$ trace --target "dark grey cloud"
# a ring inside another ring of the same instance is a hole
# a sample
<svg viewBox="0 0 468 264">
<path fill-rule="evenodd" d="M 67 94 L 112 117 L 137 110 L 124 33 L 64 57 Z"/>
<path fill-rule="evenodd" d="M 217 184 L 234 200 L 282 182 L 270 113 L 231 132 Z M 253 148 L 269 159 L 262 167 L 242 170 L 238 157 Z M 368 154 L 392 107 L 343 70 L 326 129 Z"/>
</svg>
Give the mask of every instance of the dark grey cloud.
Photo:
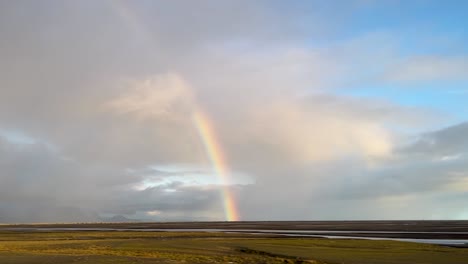
<svg viewBox="0 0 468 264">
<path fill-rule="evenodd" d="M 424 134 L 417 138 L 415 142 L 409 146 L 406 147 L 401 151 L 409 153 L 435 156 L 441 158 L 454 155 L 463 155 L 468 153 L 468 122 L 464 122 L 452 126 L 435 131 L 432 131 Z"/>
<path fill-rule="evenodd" d="M 20 145 L 8 142 L 3 138 L 0 142 L 0 180 L 2 184 L 0 188 L 0 220 L 6 222 L 45 222 L 58 221 L 63 222 L 96 221 L 100 220 L 102 214 L 121 214 L 134 215 L 139 212 L 156 211 L 160 212 L 159 218 L 169 220 L 195 218 L 203 219 L 203 214 L 211 210 L 222 211 L 220 192 L 220 186 L 188 186 L 179 182 L 171 182 L 153 187 L 138 189 L 130 188 L 132 184 L 136 184 L 145 177 L 145 173 L 137 172 L 125 173 L 111 166 L 96 168 L 91 164 L 80 164 L 64 157 L 59 153 L 40 143 Z M 150 171 L 151 175 L 161 177 L 169 174 L 166 172 L 160 173 L 147 169 L 146 172 Z"/>
</svg>

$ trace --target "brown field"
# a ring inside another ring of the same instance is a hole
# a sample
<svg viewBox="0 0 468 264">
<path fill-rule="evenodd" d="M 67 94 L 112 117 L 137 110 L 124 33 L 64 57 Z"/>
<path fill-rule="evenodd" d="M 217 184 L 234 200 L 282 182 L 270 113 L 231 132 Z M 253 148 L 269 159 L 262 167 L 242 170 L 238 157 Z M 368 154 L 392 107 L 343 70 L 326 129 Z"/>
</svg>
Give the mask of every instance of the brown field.
<svg viewBox="0 0 468 264">
<path fill-rule="evenodd" d="M 321 263 L 336 264 L 340 263 L 357 264 L 443 263 L 458 264 L 466 264 L 468 259 L 468 248 L 461 248 L 415 243 L 380 240 L 376 241 L 356 239 L 327 239 L 307 237 L 289 237 L 267 234 L 257 234 L 210 232 L 183 232 L 99 231 L 95 230 L 65 231 L 59 228 L 86 228 L 145 229 L 182 228 L 197 229 L 258 229 L 271 230 L 278 229 L 287 230 L 347 230 L 356 233 L 364 230 L 373 231 L 421 232 L 426 231 L 449 232 L 466 232 L 468 224 L 464 221 L 389 221 L 355 222 L 232 222 L 159 223 L 59 224 L 7 225 L 0 226 L 0 263 L 176 263 Z M 42 228 L 55 228 L 48 230 Z"/>
</svg>

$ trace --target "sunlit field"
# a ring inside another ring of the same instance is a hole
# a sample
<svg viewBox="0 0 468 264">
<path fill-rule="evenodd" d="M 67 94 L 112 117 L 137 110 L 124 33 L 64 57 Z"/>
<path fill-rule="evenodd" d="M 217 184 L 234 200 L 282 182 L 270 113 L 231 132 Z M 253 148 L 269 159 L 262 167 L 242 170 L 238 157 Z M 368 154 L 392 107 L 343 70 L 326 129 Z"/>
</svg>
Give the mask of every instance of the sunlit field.
<svg viewBox="0 0 468 264">
<path fill-rule="evenodd" d="M 290 238 L 254 235 L 198 232 L 146 232 L 112 231 L 108 232 L 96 231 L 50 232 L 35 232 L 1 231 L 0 236 L 0 263 L 323 263 L 376 264 L 383 263 L 387 264 L 408 263 L 438 263 L 465 264 L 468 257 L 468 249 L 413 243 L 386 241 L 348 240 L 340 240 L 313 238 Z"/>
</svg>

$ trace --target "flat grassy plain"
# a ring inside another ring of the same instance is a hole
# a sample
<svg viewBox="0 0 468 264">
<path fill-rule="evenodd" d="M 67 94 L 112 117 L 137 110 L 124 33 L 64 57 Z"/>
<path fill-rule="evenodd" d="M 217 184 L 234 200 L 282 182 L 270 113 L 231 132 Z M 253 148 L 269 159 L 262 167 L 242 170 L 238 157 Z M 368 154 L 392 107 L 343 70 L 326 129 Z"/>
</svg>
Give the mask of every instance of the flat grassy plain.
<svg viewBox="0 0 468 264">
<path fill-rule="evenodd" d="M 273 236 L 225 233 L 191 232 L 146 232 L 124 231 L 55 231 L 51 232 L 41 231 L 0 231 L 0 263 L 112 263 L 116 264 L 121 263 L 330 263 L 364 264 L 437 263 L 464 264 L 468 263 L 468 249 L 413 243 L 390 241 L 351 240 L 309 238 L 277 237 Z"/>
</svg>

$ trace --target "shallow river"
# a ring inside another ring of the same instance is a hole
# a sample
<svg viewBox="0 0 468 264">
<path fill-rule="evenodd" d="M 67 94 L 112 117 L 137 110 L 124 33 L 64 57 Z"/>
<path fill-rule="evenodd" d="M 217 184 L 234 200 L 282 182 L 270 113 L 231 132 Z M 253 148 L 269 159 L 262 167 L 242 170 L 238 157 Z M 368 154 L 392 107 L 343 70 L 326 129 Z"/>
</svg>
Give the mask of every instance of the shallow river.
<svg viewBox="0 0 468 264">
<path fill-rule="evenodd" d="M 267 234 L 288 236 L 319 237 L 335 239 L 356 239 L 379 240 L 386 240 L 410 242 L 444 245 L 468 245 L 468 239 L 428 239 L 406 238 L 369 237 L 367 236 L 351 236 L 329 235 L 330 233 L 353 234 L 357 233 L 368 234 L 406 234 L 410 233 L 421 234 L 468 234 L 468 232 L 416 232 L 394 231 L 361 231 L 357 230 L 351 231 L 321 230 L 272 230 L 250 229 L 131 229 L 109 228 L 5 228 L 2 230 L 23 231 L 137 231 L 144 232 L 159 231 L 182 232 L 218 232 L 235 233 L 258 234 Z"/>
</svg>

